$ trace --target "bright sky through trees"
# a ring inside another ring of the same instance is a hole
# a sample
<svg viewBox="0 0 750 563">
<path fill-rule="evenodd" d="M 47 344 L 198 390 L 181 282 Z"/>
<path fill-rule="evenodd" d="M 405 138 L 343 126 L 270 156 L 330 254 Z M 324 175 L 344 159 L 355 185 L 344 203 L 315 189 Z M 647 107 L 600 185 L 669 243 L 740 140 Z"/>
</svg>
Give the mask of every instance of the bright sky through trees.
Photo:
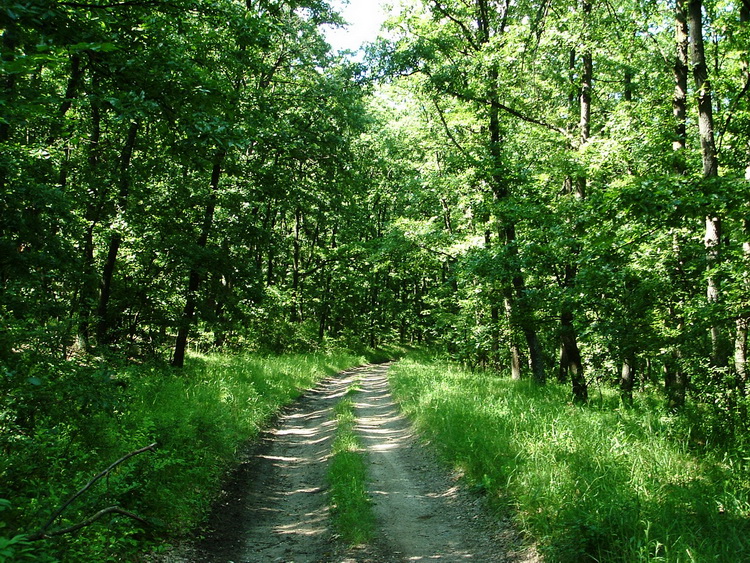
<svg viewBox="0 0 750 563">
<path fill-rule="evenodd" d="M 349 23 L 346 27 L 335 29 L 330 27 L 326 31 L 326 38 L 335 50 L 348 50 L 357 51 L 363 44 L 374 40 L 378 34 L 379 29 L 386 16 L 380 0 L 333 0 L 332 5 L 341 12 L 344 18 Z"/>
</svg>

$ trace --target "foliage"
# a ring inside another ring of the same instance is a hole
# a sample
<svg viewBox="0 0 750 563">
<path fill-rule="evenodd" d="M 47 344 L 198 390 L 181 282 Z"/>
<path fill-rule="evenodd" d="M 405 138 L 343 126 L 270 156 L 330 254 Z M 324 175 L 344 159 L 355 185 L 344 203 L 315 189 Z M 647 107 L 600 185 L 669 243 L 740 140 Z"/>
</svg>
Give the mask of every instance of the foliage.
<svg viewBox="0 0 750 563">
<path fill-rule="evenodd" d="M 489 495 L 505 511 L 510 510 L 519 526 L 539 542 L 543 553 L 553 561 L 696 561 L 745 559 L 750 553 L 747 539 L 750 510 L 750 478 L 746 459 L 735 453 L 704 448 L 699 431 L 688 419 L 665 412 L 654 394 L 641 395 L 631 408 L 622 404 L 618 396 L 605 388 L 592 406 L 585 408 L 566 402 L 564 388 L 553 384 L 542 390 L 525 382 L 512 382 L 485 371 L 470 372 L 423 355 L 406 358 L 392 368 L 392 386 L 399 402 L 450 465 L 461 471 L 470 484 Z"/>
<path fill-rule="evenodd" d="M 267 356 L 193 354 L 183 373 L 157 364 L 98 371 L 91 368 L 74 370 L 69 363 L 54 367 L 24 395 L 3 393 L 0 474 L 8 500 L 2 502 L 3 548 L 19 559 L 43 561 L 48 556 L 67 561 L 102 560 L 143 551 L 145 545 L 190 532 L 204 518 L 226 472 L 230 469 L 243 445 L 283 406 L 321 378 L 368 360 L 365 356 L 343 352 L 321 352 L 305 355 Z M 53 526 L 51 531 L 82 520 L 105 506 L 117 505 L 148 520 L 149 528 L 115 514 L 81 530 L 78 534 L 58 537 L 27 545 L 23 537 L 36 531 L 66 499 L 114 459 L 155 441 L 157 448 L 128 461 L 75 502 Z M 67 369 L 56 375 L 52 369 Z"/>
</svg>

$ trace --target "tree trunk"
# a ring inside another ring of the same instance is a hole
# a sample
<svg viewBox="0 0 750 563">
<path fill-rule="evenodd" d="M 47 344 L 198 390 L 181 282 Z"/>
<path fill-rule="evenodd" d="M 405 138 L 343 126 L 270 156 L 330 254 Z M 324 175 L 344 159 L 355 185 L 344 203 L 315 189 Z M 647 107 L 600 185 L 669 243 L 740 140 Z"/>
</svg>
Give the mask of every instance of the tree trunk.
<svg viewBox="0 0 750 563">
<path fill-rule="evenodd" d="M 577 341 L 577 333 L 574 323 L 574 308 L 571 302 L 577 269 L 574 264 L 568 262 L 565 266 L 564 290 L 567 298 L 563 300 L 560 315 L 561 361 L 558 372 L 558 379 L 563 379 L 570 375 L 574 401 L 582 403 L 588 401 L 588 392 L 580 350 Z M 579 114 L 578 128 L 579 138 L 579 150 L 585 146 L 590 138 L 593 73 L 593 59 L 589 45 L 586 44 L 581 55 L 581 70 L 580 87 L 577 101 Z M 563 192 L 581 202 L 586 199 L 587 185 L 587 177 L 579 176 L 575 178 L 566 178 Z M 582 0 L 580 6 L 584 20 L 584 25 L 588 26 L 592 6 L 589 0 Z M 575 76 L 576 55 L 574 50 L 570 53 L 570 69 L 571 77 Z M 573 225 L 574 232 L 580 231 L 580 226 Z M 584 39 L 589 40 L 587 31 Z"/>
<path fill-rule="evenodd" d="M 665 389 L 667 396 L 667 406 L 669 410 L 676 411 L 681 409 L 684 405 L 686 396 L 687 384 L 687 377 L 685 372 L 681 365 L 671 365 L 667 364 L 664 369 L 665 375 Z M 679 358 L 674 359 L 679 360 Z"/>
<path fill-rule="evenodd" d="M 84 70 L 80 55 L 78 53 L 71 55 L 70 64 L 70 74 L 64 95 L 63 101 L 61 103 L 56 120 L 52 123 L 49 135 L 46 144 L 51 145 L 57 140 L 63 128 L 63 123 L 65 116 L 72 106 L 84 76 Z"/>
<path fill-rule="evenodd" d="M 623 360 L 620 381 L 620 391 L 623 402 L 629 405 L 632 404 L 636 373 L 637 373 L 635 355 L 628 352 Z"/>
<path fill-rule="evenodd" d="M 745 310 L 750 305 L 747 298 L 750 287 L 750 275 L 748 275 L 748 265 L 750 265 L 750 220 L 743 219 L 743 256 L 745 265 L 742 283 L 743 287 L 743 309 L 736 320 L 736 327 L 734 346 L 734 365 L 738 386 L 743 394 L 746 392 L 748 380 L 747 353 L 748 341 L 748 328 L 750 328 L 750 313 Z M 740 9 L 740 21 L 746 26 L 750 20 L 750 0 L 743 0 Z M 747 143 L 745 180 L 750 183 L 750 139 Z M 742 68 L 746 83 L 750 83 L 750 65 L 745 61 Z"/>
<path fill-rule="evenodd" d="M 505 308 L 509 323 L 512 377 L 520 380 L 521 374 L 520 352 L 513 340 L 514 327 L 519 326 L 526 337 L 533 379 L 536 383 L 543 384 L 546 380 L 543 358 L 537 337 L 533 314 L 526 298 L 523 274 L 519 265 L 503 291 Z M 493 167 L 492 180 L 493 192 L 496 200 L 502 205 L 509 196 L 506 181 L 498 171 L 502 168 L 501 130 L 499 116 L 500 106 L 497 86 L 498 78 L 497 68 L 493 68 L 490 74 L 491 81 L 489 130 L 490 136 L 490 151 Z M 514 259 L 518 257 L 518 251 L 516 243 L 516 231 L 514 222 L 506 217 L 499 221 L 498 233 L 509 250 L 510 257 Z"/>
<path fill-rule="evenodd" d="M 6 27 L 3 32 L 0 53 L 0 59 L 4 63 L 14 63 L 16 56 L 15 51 L 19 43 L 17 24 L 12 19 L 6 22 Z M 5 102 L 10 108 L 14 102 L 17 73 L 8 72 L 0 84 L 0 94 Z M 11 134 L 11 126 L 9 120 L 4 119 L 0 119 L 0 144 L 3 144 L 10 140 Z M 0 164 L 0 191 L 4 193 L 8 175 L 4 164 Z M 5 235 L 1 231 L 0 235 Z"/>
<path fill-rule="evenodd" d="M 79 302 L 77 306 L 77 312 L 79 316 L 78 337 L 78 345 L 80 349 L 89 350 L 92 335 L 91 319 L 97 299 L 97 287 L 94 263 L 94 230 L 100 219 L 102 205 L 99 197 L 95 197 L 96 201 L 89 202 L 86 218 L 88 223 L 82 244 L 83 254 L 83 275 L 79 292 Z M 91 133 L 89 140 L 88 155 L 87 159 L 89 176 L 93 179 L 97 176 L 97 171 L 100 161 L 101 114 L 98 102 L 92 100 L 91 109 Z"/>
<path fill-rule="evenodd" d="M 742 314 L 736 321 L 736 328 L 734 352 L 734 365 L 738 380 L 737 384 L 744 395 L 747 387 L 748 377 L 747 359 L 748 339 L 748 329 L 750 325 L 750 315 L 746 314 Z"/>
<path fill-rule="evenodd" d="M 183 310 L 181 322 L 178 330 L 172 362 L 172 366 L 183 368 L 189 333 L 194 320 L 197 303 L 197 294 L 201 281 L 201 274 L 198 268 L 194 263 L 190 272 L 185 306 Z M 197 243 L 198 248 L 205 250 L 213 223 L 214 215 L 217 199 L 222 166 L 226 153 L 224 149 L 218 149 L 215 155 L 211 178 L 209 198 L 206 207 L 202 226 Z"/>
<path fill-rule="evenodd" d="M 674 133 L 673 146 L 674 170 L 677 175 L 684 175 L 688 172 L 684 154 L 686 148 L 687 130 L 686 126 L 687 110 L 689 33 L 686 9 L 686 0 L 677 0 L 675 8 L 675 57 L 673 71 L 675 86 L 673 99 Z M 668 405 L 671 410 L 682 408 L 686 394 L 687 379 L 682 360 L 683 356 L 682 345 L 683 347 L 684 312 L 671 306 L 669 318 L 667 322 L 670 332 L 676 332 L 676 337 L 672 338 L 669 344 L 671 358 L 666 361 L 664 367 L 664 382 Z M 677 265 L 671 273 L 673 280 L 679 280 L 682 275 L 681 268 L 682 249 L 676 232 L 673 232 L 673 240 L 672 249 Z"/>
<path fill-rule="evenodd" d="M 99 302 L 97 312 L 98 319 L 97 326 L 97 339 L 100 344 L 108 344 L 110 336 L 109 332 L 112 327 L 112 322 L 110 318 L 109 303 L 111 295 L 111 286 L 117 261 L 117 257 L 122 240 L 122 234 L 118 231 L 119 227 L 115 225 L 108 247 L 108 250 L 101 277 Z M 120 170 L 119 189 L 116 204 L 116 219 L 124 214 L 127 208 L 130 185 L 130 175 L 129 170 L 133 154 L 139 126 L 139 122 L 133 122 L 130 126 L 120 159 Z"/>
<path fill-rule="evenodd" d="M 714 136 L 714 121 L 713 116 L 711 83 L 708 77 L 708 70 L 705 57 L 702 22 L 702 0 L 688 0 L 688 25 L 690 40 L 690 57 L 697 96 L 699 132 L 703 165 L 703 178 L 709 180 L 718 177 L 718 160 Z M 707 289 L 706 295 L 709 305 L 717 305 L 720 301 L 720 284 L 715 269 L 718 265 L 720 257 L 721 231 L 721 220 L 717 215 L 709 214 L 705 220 L 705 233 L 704 242 L 706 250 L 708 274 Z M 727 358 L 724 336 L 714 320 L 710 329 L 712 345 L 711 358 L 713 365 L 720 367 L 726 365 Z"/>
<path fill-rule="evenodd" d="M 687 16 L 685 10 L 685 0 L 677 0 L 675 11 L 675 57 L 673 71 L 675 86 L 673 101 L 673 114 L 675 122 L 675 137 L 673 141 L 674 161 L 675 172 L 681 175 L 686 172 L 686 165 L 684 161 L 684 152 L 687 134 L 686 127 L 688 79 L 688 35 Z"/>
<path fill-rule="evenodd" d="M 560 319 L 561 326 L 560 335 L 562 346 L 567 365 L 567 371 L 570 377 L 574 399 L 578 402 L 586 402 L 588 398 L 587 383 L 585 377 L 581 354 L 577 342 L 577 332 L 574 325 L 574 315 L 569 304 L 563 303 Z M 572 292 L 576 273 L 575 267 L 566 264 L 565 286 L 567 293 Z"/>
<path fill-rule="evenodd" d="M 522 378 L 521 355 L 517 345 L 513 329 L 515 325 L 514 318 L 515 315 L 512 291 L 507 289 L 503 300 L 506 316 L 509 326 L 509 346 L 511 365 L 511 378 L 514 380 L 519 380 Z M 493 307 L 493 314 L 498 310 Z"/>
<path fill-rule="evenodd" d="M 560 383 L 567 383 L 568 379 L 569 367 L 569 362 L 567 354 L 567 348 L 563 345 L 561 339 L 559 349 L 559 359 L 557 377 L 557 381 Z"/>
<path fill-rule="evenodd" d="M 736 329 L 734 343 L 734 365 L 738 386 L 743 393 L 746 391 L 748 380 L 747 353 L 748 349 L 748 330 L 750 327 L 750 313 L 746 311 L 749 305 L 747 295 L 750 288 L 750 276 L 748 273 L 748 267 L 750 264 L 750 220 L 746 219 L 743 222 L 743 232 L 745 241 L 742 246 L 743 250 L 743 257 L 745 265 L 742 282 L 743 292 L 743 296 L 742 309 L 736 320 Z"/>
<path fill-rule="evenodd" d="M 293 245 L 292 268 L 292 300 L 289 319 L 291 323 L 297 323 L 301 322 L 300 290 L 301 251 L 301 233 L 302 211 L 299 207 L 295 209 L 294 217 L 295 219 Z"/>
<path fill-rule="evenodd" d="M 529 354 L 529 364 L 532 374 L 532 378 L 535 383 L 542 385 L 546 383 L 546 375 L 545 364 L 541 346 L 537 334 L 533 308 L 529 302 L 525 284 L 525 280 L 519 268 L 513 276 L 512 282 L 515 292 L 516 308 L 518 317 L 517 322 L 523 332 Z M 511 254 L 513 258 L 519 256 L 515 243 L 516 236 L 514 226 L 510 226 L 506 238 L 512 241 Z"/>
<path fill-rule="evenodd" d="M 575 329 L 573 325 L 573 315 L 568 312 L 564 312 L 561 316 L 561 339 L 563 347 L 565 348 L 568 359 L 568 371 L 570 375 L 574 400 L 583 403 L 588 400 L 588 391 L 583 368 L 582 360 L 575 336 Z"/>
</svg>

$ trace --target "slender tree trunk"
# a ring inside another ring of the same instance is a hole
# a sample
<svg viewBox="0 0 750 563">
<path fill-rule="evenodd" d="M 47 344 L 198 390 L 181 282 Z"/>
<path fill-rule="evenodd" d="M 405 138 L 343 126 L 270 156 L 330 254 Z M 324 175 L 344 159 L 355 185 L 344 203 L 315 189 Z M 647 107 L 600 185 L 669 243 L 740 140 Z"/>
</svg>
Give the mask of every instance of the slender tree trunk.
<svg viewBox="0 0 750 563">
<path fill-rule="evenodd" d="M 520 352 L 513 340 L 513 332 L 516 327 L 520 327 L 527 341 L 530 364 L 534 381 L 539 384 L 545 383 L 546 377 L 543 358 L 536 334 L 533 312 L 526 298 L 525 283 L 522 271 L 518 268 L 503 290 L 504 306 L 509 323 L 512 378 L 520 380 L 521 374 Z M 502 154 L 501 142 L 502 138 L 499 116 L 499 94 L 497 90 L 498 72 L 494 67 L 489 75 L 492 82 L 489 130 L 490 136 L 490 150 L 494 170 L 501 170 Z M 510 257 L 514 259 L 518 257 L 515 223 L 506 217 L 501 220 L 498 226 L 498 233 L 509 250 Z M 499 172 L 492 173 L 493 192 L 496 200 L 502 204 L 508 199 L 509 193 L 505 180 Z"/>
<path fill-rule="evenodd" d="M 117 261 L 118 252 L 122 242 L 122 234 L 118 231 L 119 227 L 115 226 L 108 246 L 108 250 L 101 277 L 99 302 L 97 312 L 98 319 L 97 326 L 97 339 L 99 343 L 104 344 L 108 343 L 110 337 L 109 332 L 112 326 L 109 308 L 109 302 L 111 295 L 111 286 Z M 135 146 L 139 126 L 139 122 L 133 122 L 130 126 L 120 159 L 120 168 L 119 189 L 116 204 L 116 218 L 121 217 L 127 209 L 130 186 L 130 166 Z"/>
<path fill-rule="evenodd" d="M 500 315 L 499 300 L 497 296 L 493 295 L 490 309 L 490 318 L 491 326 L 490 335 L 491 339 L 490 346 L 490 356 L 489 363 L 493 369 L 497 369 L 501 367 L 502 363 L 500 359 Z M 493 294 L 496 292 L 493 289 Z M 513 373 L 514 377 L 517 374 Z"/>
<path fill-rule="evenodd" d="M 518 268 L 513 275 L 512 281 L 515 292 L 516 308 L 519 317 L 517 323 L 523 332 L 529 354 L 529 362 L 533 381 L 541 386 L 546 383 L 546 373 L 544 359 L 541 346 L 537 334 L 533 308 L 528 301 L 524 277 Z M 506 231 L 506 240 L 516 241 L 515 227 L 510 225 Z M 518 254 L 515 244 L 513 244 L 511 253 L 514 259 Z"/>
<path fill-rule="evenodd" d="M 633 391 L 635 383 L 636 373 L 636 364 L 634 355 L 628 354 L 623 360 L 620 381 L 620 390 L 623 401 L 627 404 L 631 404 L 633 399 Z"/>
<path fill-rule="evenodd" d="M 78 345 L 80 349 L 89 350 L 92 335 L 91 319 L 97 299 L 97 285 L 94 264 L 94 230 L 100 219 L 102 205 L 99 197 L 94 197 L 95 201 L 89 202 L 86 217 L 88 223 L 82 244 L 83 254 L 83 274 L 79 291 L 79 302 L 76 307 L 79 318 L 78 335 Z M 91 179 L 96 178 L 100 160 L 101 116 L 99 104 L 93 100 L 91 107 L 91 134 L 89 138 L 88 157 L 88 174 Z"/>
<path fill-rule="evenodd" d="M 734 366 L 737 377 L 738 386 L 744 395 L 746 391 L 748 382 L 748 368 L 747 364 L 748 342 L 748 330 L 750 327 L 750 313 L 746 312 L 746 308 L 748 307 L 747 294 L 750 287 L 750 274 L 748 274 L 748 266 L 750 266 L 750 220 L 746 219 L 743 222 L 743 231 L 745 241 L 742 246 L 743 250 L 743 257 L 745 265 L 742 283 L 743 285 L 743 310 L 736 320 L 736 328 L 734 346 Z"/>
<path fill-rule="evenodd" d="M 748 381 L 747 355 L 748 351 L 748 330 L 750 326 L 750 313 L 742 311 L 736 320 L 734 348 L 734 365 L 741 393 L 746 393 Z M 743 219 L 743 256 L 745 263 L 743 278 L 743 309 L 749 306 L 747 296 L 750 289 L 750 276 L 747 269 L 750 264 L 750 220 Z M 750 21 L 750 0 L 743 0 L 740 9 L 740 20 L 746 27 Z M 747 143 L 745 179 L 750 184 L 750 139 Z M 750 66 L 746 61 L 742 66 L 746 83 L 750 83 Z"/>
<path fill-rule="evenodd" d="M 567 348 L 563 345 L 561 339 L 559 349 L 559 359 L 557 377 L 557 381 L 560 383 L 567 383 L 568 379 L 569 367 L 569 362 L 567 354 Z"/>
<path fill-rule="evenodd" d="M 509 348 L 510 354 L 511 376 L 512 380 L 519 380 L 522 378 L 521 355 L 513 331 L 515 324 L 514 298 L 511 288 L 506 288 L 503 302 L 506 316 L 509 326 Z M 498 311 L 497 308 L 493 308 L 493 315 L 496 315 Z"/>
<path fill-rule="evenodd" d="M 58 138 L 63 128 L 65 116 L 72 106 L 84 76 L 84 66 L 83 68 L 80 54 L 77 53 L 70 56 L 70 72 L 63 100 L 60 105 L 56 119 L 52 124 L 46 145 L 52 145 Z"/>
<path fill-rule="evenodd" d="M 674 171 L 678 175 L 687 174 L 687 166 L 685 162 L 685 152 L 687 141 L 687 100 L 689 68 L 689 33 L 686 8 L 687 0 L 677 0 L 675 8 L 675 56 L 673 70 L 675 88 L 673 98 L 674 133 L 673 146 Z M 684 403 L 688 379 L 683 363 L 683 344 L 684 312 L 671 306 L 668 322 L 670 331 L 677 333 L 670 343 L 670 358 L 664 363 L 664 383 L 668 406 L 672 410 L 681 408 Z M 672 249 L 677 265 L 671 274 L 674 280 L 679 280 L 682 275 L 681 268 L 682 249 L 676 232 L 673 232 Z"/>
<path fill-rule="evenodd" d="M 750 315 L 746 314 L 742 314 L 736 321 L 736 328 L 734 354 L 734 365 L 738 380 L 738 386 L 744 395 L 747 388 L 748 376 L 747 358 L 748 346 L 748 329 L 750 326 Z"/>
<path fill-rule="evenodd" d="M 574 400 L 578 402 L 586 402 L 588 398 L 588 390 L 574 322 L 573 304 L 565 299 L 562 304 L 560 321 L 561 326 L 560 331 L 561 345 L 565 353 L 560 358 L 566 360 L 566 370 L 570 376 Z M 579 121 L 578 125 L 580 147 L 584 146 L 589 142 L 591 127 L 591 109 L 593 74 L 593 60 L 590 48 L 587 44 L 581 56 L 582 70 L 578 103 L 579 107 Z M 587 181 L 585 177 L 580 176 L 574 179 L 566 179 L 566 191 L 580 202 L 586 199 Z M 577 268 L 572 264 L 566 264 L 564 286 L 567 294 L 571 294 L 574 287 Z M 592 9 L 591 3 L 587 0 L 583 0 L 580 5 L 586 24 Z M 575 55 L 571 54 L 571 67 L 575 67 Z M 561 364 L 560 370 L 564 369 Z"/>
<path fill-rule="evenodd" d="M 293 252 L 292 261 L 292 301 L 290 313 L 290 322 L 295 323 L 301 322 L 300 289 L 301 249 L 301 234 L 302 212 L 301 208 L 296 208 L 294 215 L 295 222 L 294 227 Z"/>
<path fill-rule="evenodd" d="M 682 357 L 681 350 L 678 348 L 677 352 L 668 357 L 668 359 L 664 366 L 665 388 L 667 396 L 667 406 L 669 410 L 675 411 L 679 410 L 684 406 L 688 384 L 688 380 L 687 373 L 682 365 Z M 682 331 L 681 325 L 678 330 Z"/>
<path fill-rule="evenodd" d="M 182 317 L 177 336 L 171 366 L 183 368 L 189 333 L 194 320 L 197 303 L 197 294 L 201 281 L 201 274 L 196 264 L 190 270 L 185 306 L 183 310 Z M 226 155 L 225 150 L 219 149 L 215 154 L 211 177 L 209 198 L 205 209 L 202 227 L 197 242 L 197 246 L 202 249 L 206 248 L 213 223 L 223 162 Z"/>
<path fill-rule="evenodd" d="M 675 122 L 675 130 L 673 144 L 673 148 L 675 160 L 675 171 L 679 174 L 684 174 L 686 170 L 684 159 L 684 150 L 686 146 L 687 133 L 686 128 L 688 80 L 688 28 L 685 7 L 686 0 L 677 0 L 675 10 L 675 57 L 673 71 L 675 86 L 673 101 L 673 114 Z"/>
<path fill-rule="evenodd" d="M 718 177 L 718 160 L 714 136 L 714 125 L 712 101 L 712 89 L 705 57 L 702 22 L 702 0 L 688 0 L 688 25 L 690 40 L 690 58 L 697 95 L 698 120 L 703 166 L 703 178 L 709 180 Z M 715 270 L 719 262 L 722 231 L 720 217 L 714 214 L 708 214 L 705 220 L 705 235 L 704 240 L 706 251 L 708 272 L 707 291 L 708 304 L 717 305 L 720 301 L 720 284 Z M 710 330 L 712 343 L 711 359 L 714 366 L 725 366 L 727 359 L 724 336 L 714 320 Z"/>
<path fill-rule="evenodd" d="M 578 402 L 586 402 L 588 399 L 588 392 L 582 359 L 577 341 L 577 332 L 574 325 L 574 316 L 570 306 L 564 304 L 562 310 L 560 319 L 561 327 L 560 334 L 562 349 L 563 347 L 567 366 L 567 371 L 570 377 L 574 399 Z M 566 288 L 569 292 L 572 290 L 576 273 L 575 268 L 570 265 L 566 265 Z"/>
<path fill-rule="evenodd" d="M 0 58 L 3 63 L 11 63 L 15 60 L 16 56 L 15 52 L 19 44 L 17 24 L 10 20 L 3 32 L 1 43 Z M 8 72 L 0 83 L 0 94 L 5 102 L 10 108 L 13 103 L 15 97 L 16 85 L 16 73 Z M 0 119 L 0 143 L 5 143 L 9 141 L 11 136 L 11 124 L 8 120 Z M 5 165 L 0 163 L 0 191 L 6 193 L 4 188 L 7 181 L 8 175 Z M 0 235 L 5 235 L 1 231 Z"/>
</svg>

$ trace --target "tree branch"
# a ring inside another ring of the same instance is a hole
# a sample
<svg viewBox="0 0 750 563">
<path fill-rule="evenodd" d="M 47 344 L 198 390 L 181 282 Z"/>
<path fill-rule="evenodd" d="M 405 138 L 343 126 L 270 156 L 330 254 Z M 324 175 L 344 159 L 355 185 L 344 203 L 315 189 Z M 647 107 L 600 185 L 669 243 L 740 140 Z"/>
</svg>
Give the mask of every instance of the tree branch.
<svg viewBox="0 0 750 563">
<path fill-rule="evenodd" d="M 129 453 L 117 460 L 104 470 L 94 477 L 83 487 L 78 491 L 53 514 L 52 517 L 31 537 L 45 537 L 46 531 L 63 512 L 69 507 L 72 502 L 84 493 L 99 480 L 109 474 L 111 470 L 133 456 L 152 450 L 156 447 L 157 443 L 153 443 L 147 446 Z M 121 508 L 117 510 L 124 513 Z M 105 509 L 111 512 L 115 510 Z M 99 514 L 97 518 L 104 514 Z M 118 507 L 109 507 L 113 509 Z"/>
<path fill-rule="evenodd" d="M 474 50 L 475 51 L 479 51 L 479 47 L 475 41 L 473 34 L 469 28 L 465 24 L 449 13 L 447 9 L 442 6 L 439 1 L 435 0 L 434 3 L 434 7 L 440 14 L 449 19 L 459 27 L 467 41 Z"/>
<path fill-rule="evenodd" d="M 71 526 L 45 533 L 44 529 L 31 535 L 27 539 L 30 541 L 36 541 L 73 532 L 90 525 L 97 520 L 106 514 L 115 513 L 121 514 L 138 521 L 145 525 L 149 523 L 139 516 L 116 506 L 111 506 L 101 510 L 92 516 L 83 521 Z"/>
<path fill-rule="evenodd" d="M 471 156 L 467 152 L 458 142 L 455 138 L 448 125 L 446 121 L 443 113 L 436 98 L 433 101 L 437 111 L 437 113 L 448 137 L 460 152 L 466 157 L 471 160 Z"/>
<path fill-rule="evenodd" d="M 731 104 L 728 110 L 723 129 L 719 134 L 718 147 L 717 152 L 720 153 L 722 149 L 724 136 L 734 116 L 734 113 L 741 99 L 747 94 L 750 89 L 750 71 L 745 71 L 745 82 L 743 88 Z"/>
</svg>

